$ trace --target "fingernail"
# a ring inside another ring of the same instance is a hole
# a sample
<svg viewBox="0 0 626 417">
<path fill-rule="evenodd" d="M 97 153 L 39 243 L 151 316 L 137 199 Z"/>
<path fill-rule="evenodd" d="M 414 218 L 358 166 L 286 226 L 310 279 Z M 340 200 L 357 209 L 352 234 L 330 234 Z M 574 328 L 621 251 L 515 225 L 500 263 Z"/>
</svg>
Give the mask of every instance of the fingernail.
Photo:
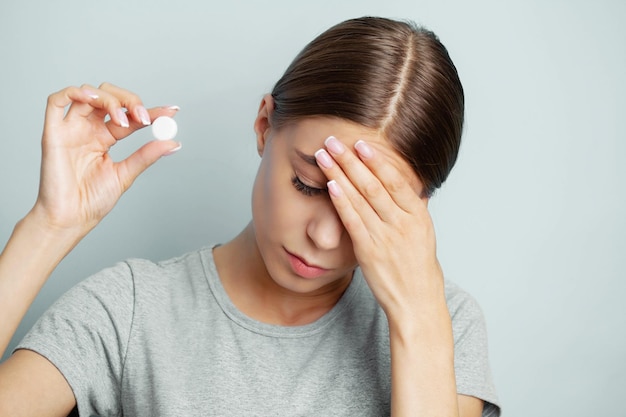
<svg viewBox="0 0 626 417">
<path fill-rule="evenodd" d="M 322 167 L 327 168 L 327 169 L 332 168 L 333 164 L 332 159 L 328 153 L 323 149 L 320 149 L 314 153 L 315 156 L 317 161 Z"/>
<path fill-rule="evenodd" d="M 339 185 L 337 184 L 335 180 L 331 180 L 327 183 L 327 187 L 330 194 L 335 197 L 339 197 L 343 194 L 341 189 Z"/>
<path fill-rule="evenodd" d="M 373 149 L 367 143 L 362 140 L 358 140 L 354 145 L 359 155 L 365 158 L 369 158 L 373 157 L 374 153 Z"/>
<path fill-rule="evenodd" d="M 121 127 L 128 128 L 129 126 L 129 121 L 127 117 L 125 112 L 121 109 L 117 109 L 116 112 L 117 118 L 118 116 L 119 123 Z"/>
<path fill-rule="evenodd" d="M 145 107 L 141 106 L 138 106 L 136 112 L 141 121 L 144 126 L 147 126 L 151 124 L 150 117 L 148 112 Z"/>
<path fill-rule="evenodd" d="M 173 154 L 179 151 L 182 147 L 182 143 L 179 143 L 178 146 L 172 149 L 164 154 L 162 155 L 164 156 L 168 156 Z"/>
<path fill-rule="evenodd" d="M 82 91 L 88 96 L 93 99 L 97 99 L 100 97 L 96 93 L 90 90 L 86 89 Z"/>
<path fill-rule="evenodd" d="M 344 145 L 337 139 L 333 136 L 329 136 L 324 142 L 327 148 L 333 153 L 338 155 L 343 153 L 345 149 Z"/>
<path fill-rule="evenodd" d="M 170 110 L 179 111 L 180 109 L 180 107 L 176 105 L 172 105 L 168 106 L 164 106 L 162 107 Z"/>
</svg>

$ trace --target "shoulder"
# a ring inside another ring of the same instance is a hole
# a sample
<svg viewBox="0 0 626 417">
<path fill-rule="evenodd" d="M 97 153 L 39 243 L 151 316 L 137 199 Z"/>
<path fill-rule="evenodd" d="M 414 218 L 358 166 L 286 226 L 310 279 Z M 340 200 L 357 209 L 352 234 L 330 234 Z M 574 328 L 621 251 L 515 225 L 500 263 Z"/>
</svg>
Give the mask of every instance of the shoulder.
<svg viewBox="0 0 626 417">
<path fill-rule="evenodd" d="M 58 299 L 38 321 L 35 329 L 39 328 L 42 334 L 51 334 L 49 330 L 68 323 L 79 323 L 88 330 L 102 329 L 103 323 L 109 323 L 118 328 L 127 328 L 133 320 L 138 307 L 162 308 L 166 302 L 171 303 L 181 300 L 178 294 L 187 298 L 194 293 L 194 288 L 206 282 L 202 260 L 203 254 L 208 249 L 200 249 L 180 256 L 159 262 L 143 259 L 128 259 L 101 270 L 76 284 Z"/>
<path fill-rule="evenodd" d="M 124 294 L 133 294 L 137 289 L 137 285 L 143 288 L 153 288 L 164 289 L 168 287 L 180 285 L 180 281 L 188 280 L 192 278 L 205 278 L 205 263 L 203 259 L 210 248 L 203 248 L 198 250 L 162 261 L 156 261 L 140 258 L 129 258 L 97 272 L 77 284 L 61 297 L 59 301 L 64 301 L 68 298 L 74 299 L 78 296 L 88 295 L 100 299 L 117 299 Z"/>
<path fill-rule="evenodd" d="M 145 358 L 146 347 L 162 347 L 157 343 L 167 338 L 174 339 L 182 334 L 192 334 L 191 324 L 178 318 L 190 316 L 189 311 L 195 311 L 200 291 L 194 290 L 207 281 L 204 272 L 203 261 L 206 251 L 201 249 L 166 261 L 156 262 L 144 259 L 129 259 L 102 270 L 77 284 L 60 298 L 37 322 L 16 348 L 35 351 L 44 357 L 58 369 L 71 386 L 82 414 L 116 415 L 121 406 L 120 387 L 128 362 L 129 355 L 136 351 Z"/>
<path fill-rule="evenodd" d="M 476 299 L 468 292 L 452 281 L 445 280 L 445 290 L 446 300 L 453 328 L 455 349 L 458 349 L 462 347 L 472 349 L 486 349 L 487 341 L 487 335 L 485 319 L 482 309 Z"/>
<path fill-rule="evenodd" d="M 476 299 L 468 292 L 452 281 L 445 279 L 445 295 L 448 308 L 453 324 L 464 323 L 475 321 L 484 321 L 484 318 L 482 310 Z"/>
<path fill-rule="evenodd" d="M 446 280 L 445 285 L 446 299 L 452 322 L 454 339 L 455 371 L 458 393 L 479 398 L 485 400 L 485 415 L 499 415 L 499 402 L 493 381 L 489 362 L 487 329 L 483 312 L 479 304 L 474 297 L 454 282 Z"/>
<path fill-rule="evenodd" d="M 214 269 L 211 252 L 212 247 L 206 247 L 165 260 L 156 262 L 146 259 L 132 258 L 125 261 L 133 284 L 136 297 L 140 300 L 147 297 L 154 300 L 165 299 L 174 300 L 179 297 L 187 297 L 195 295 L 198 289 L 207 287 L 207 276 L 211 274 Z"/>
</svg>

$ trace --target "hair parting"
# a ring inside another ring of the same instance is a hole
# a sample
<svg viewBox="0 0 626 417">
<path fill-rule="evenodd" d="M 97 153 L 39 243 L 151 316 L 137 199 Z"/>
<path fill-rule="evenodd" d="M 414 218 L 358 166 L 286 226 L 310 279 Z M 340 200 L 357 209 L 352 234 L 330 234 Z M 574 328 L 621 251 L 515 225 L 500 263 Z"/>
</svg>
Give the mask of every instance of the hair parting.
<svg viewBox="0 0 626 417">
<path fill-rule="evenodd" d="M 424 185 L 426 195 L 430 196 L 447 178 L 456 161 L 461 142 L 464 114 L 464 93 L 457 71 L 445 48 L 434 33 L 409 21 L 400 21 L 378 17 L 363 17 L 345 21 L 328 29 L 308 44 L 297 56 L 273 88 L 274 107 L 271 123 L 276 128 L 305 117 L 326 116 L 342 118 L 380 131 L 411 166 Z"/>
</svg>

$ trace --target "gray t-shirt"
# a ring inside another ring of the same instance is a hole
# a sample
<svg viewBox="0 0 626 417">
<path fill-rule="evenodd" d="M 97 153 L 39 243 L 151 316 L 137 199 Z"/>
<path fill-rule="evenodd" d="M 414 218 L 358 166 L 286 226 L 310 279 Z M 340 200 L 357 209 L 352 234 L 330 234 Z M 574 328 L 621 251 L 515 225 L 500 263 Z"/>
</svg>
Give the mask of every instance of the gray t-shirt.
<svg viewBox="0 0 626 417">
<path fill-rule="evenodd" d="M 225 291 L 217 274 L 210 247 L 159 263 L 134 259 L 104 270 L 80 283 L 59 299 L 39 320 L 18 347 L 35 351 L 47 358 L 58 368 L 72 387 L 80 416 L 363 416 L 382 417 L 390 414 L 390 363 L 388 327 L 386 318 L 358 269 L 348 288 L 333 309 L 314 323 L 301 326 L 280 326 L 261 323 L 246 316 L 235 307 Z M 488 362 L 486 330 L 481 310 L 473 298 L 452 283 L 446 281 L 446 297 L 453 324 L 455 344 L 455 366 L 458 392 L 486 400 L 484 416 L 497 416 L 500 412 Z"/>
</svg>

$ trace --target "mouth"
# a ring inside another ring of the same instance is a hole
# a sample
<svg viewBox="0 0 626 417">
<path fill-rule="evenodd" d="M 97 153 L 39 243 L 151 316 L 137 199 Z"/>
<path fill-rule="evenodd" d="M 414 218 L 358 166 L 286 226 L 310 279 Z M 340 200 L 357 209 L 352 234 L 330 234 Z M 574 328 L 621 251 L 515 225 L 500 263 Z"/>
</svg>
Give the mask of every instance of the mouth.
<svg viewBox="0 0 626 417">
<path fill-rule="evenodd" d="M 303 278 L 311 279 L 316 278 L 328 272 L 328 269 L 309 263 L 304 259 L 286 250 L 285 250 L 288 256 L 289 262 L 294 273 Z"/>
</svg>

